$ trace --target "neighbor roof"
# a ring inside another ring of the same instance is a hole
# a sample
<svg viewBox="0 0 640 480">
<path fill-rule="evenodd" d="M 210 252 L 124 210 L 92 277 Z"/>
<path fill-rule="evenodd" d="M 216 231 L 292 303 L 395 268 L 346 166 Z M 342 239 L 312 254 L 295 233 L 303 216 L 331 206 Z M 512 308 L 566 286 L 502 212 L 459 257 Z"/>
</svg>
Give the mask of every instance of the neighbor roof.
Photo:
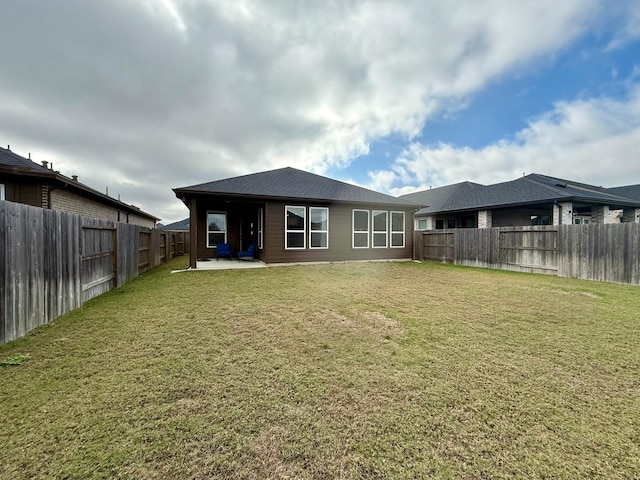
<svg viewBox="0 0 640 480">
<path fill-rule="evenodd" d="M 54 176 L 55 172 L 17 154 L 8 149 L 0 148 L 0 172 L 7 173 L 36 175 L 41 176 Z"/>
<path fill-rule="evenodd" d="M 439 212 L 467 211 L 480 209 L 546 203 L 557 201 L 566 201 L 607 204 L 613 207 L 640 206 L 640 200 L 626 197 L 609 189 L 538 174 L 531 174 L 515 180 L 487 186 L 476 184 L 458 184 L 406 195 L 400 198 L 406 198 L 410 195 L 414 198 L 419 198 L 420 202 L 429 206 L 418 211 L 415 215 L 424 215 Z M 449 188 L 459 186 L 454 189 Z"/>
<path fill-rule="evenodd" d="M 190 228 L 190 220 L 191 219 L 187 218 L 185 219 L 171 223 L 167 225 L 163 225 L 159 224 L 157 228 L 165 230 L 189 230 Z"/>
<path fill-rule="evenodd" d="M 633 199 L 640 200 L 640 183 L 635 185 L 624 186 L 609 188 L 608 190 L 614 193 L 614 194 Z"/>
<path fill-rule="evenodd" d="M 0 174 L 16 175 L 24 177 L 36 177 L 40 178 L 44 177 L 48 178 L 50 182 L 80 191 L 86 196 L 105 203 L 110 204 L 129 212 L 158 221 L 160 219 L 144 211 L 134 205 L 128 204 L 100 192 L 74 179 L 67 177 L 52 169 L 36 163 L 30 159 L 25 158 L 7 149 L 0 147 Z"/>
<path fill-rule="evenodd" d="M 252 197 L 332 201 L 343 202 L 396 205 L 401 206 L 419 206 L 414 202 L 406 199 L 402 199 L 357 186 L 293 168 L 288 167 L 279 169 L 241 176 L 185 187 L 172 189 L 179 198 L 201 194 L 229 197 Z"/>
</svg>

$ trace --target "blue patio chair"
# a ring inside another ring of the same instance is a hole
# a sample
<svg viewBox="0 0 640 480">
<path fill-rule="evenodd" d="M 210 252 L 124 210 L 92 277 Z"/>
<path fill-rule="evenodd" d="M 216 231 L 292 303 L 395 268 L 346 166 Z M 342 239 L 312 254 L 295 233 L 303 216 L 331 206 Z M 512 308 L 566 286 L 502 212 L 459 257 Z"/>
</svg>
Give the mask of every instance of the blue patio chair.
<svg viewBox="0 0 640 480">
<path fill-rule="evenodd" d="M 255 244 L 252 243 L 249 247 L 247 251 L 238 252 L 238 259 L 247 260 L 253 260 L 255 255 Z"/>
<path fill-rule="evenodd" d="M 232 258 L 232 254 L 231 245 L 227 243 L 219 243 L 216 247 L 216 261 L 220 258 L 227 258 L 231 259 Z"/>
</svg>

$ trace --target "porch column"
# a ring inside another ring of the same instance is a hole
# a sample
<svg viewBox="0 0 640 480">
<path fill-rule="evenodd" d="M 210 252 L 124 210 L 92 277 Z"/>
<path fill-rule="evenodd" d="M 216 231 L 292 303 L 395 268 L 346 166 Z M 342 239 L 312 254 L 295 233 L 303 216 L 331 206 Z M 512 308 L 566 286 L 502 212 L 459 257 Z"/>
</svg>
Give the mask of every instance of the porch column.
<svg viewBox="0 0 640 480">
<path fill-rule="evenodd" d="M 195 199 L 191 197 L 189 211 L 190 209 L 190 236 L 189 240 L 190 244 L 190 268 L 194 269 L 197 267 L 198 245 L 198 227 L 197 204 Z"/>
<path fill-rule="evenodd" d="M 435 228 L 435 217 L 433 216 L 427 216 L 426 219 L 426 230 L 434 230 Z"/>
<path fill-rule="evenodd" d="M 553 225 L 558 225 L 562 224 L 567 225 L 571 225 L 573 222 L 573 206 L 572 202 L 560 202 L 553 205 Z"/>
<path fill-rule="evenodd" d="M 492 226 L 492 211 L 490 210 L 482 210 L 478 212 L 478 228 L 491 228 Z"/>
<path fill-rule="evenodd" d="M 607 223 L 611 223 L 609 212 L 609 205 L 603 205 L 601 206 L 596 206 L 592 207 L 592 220 L 591 218 L 592 223 L 597 223 L 602 224 Z"/>
<path fill-rule="evenodd" d="M 624 208 L 623 210 L 622 223 L 640 223 L 640 208 Z"/>
</svg>

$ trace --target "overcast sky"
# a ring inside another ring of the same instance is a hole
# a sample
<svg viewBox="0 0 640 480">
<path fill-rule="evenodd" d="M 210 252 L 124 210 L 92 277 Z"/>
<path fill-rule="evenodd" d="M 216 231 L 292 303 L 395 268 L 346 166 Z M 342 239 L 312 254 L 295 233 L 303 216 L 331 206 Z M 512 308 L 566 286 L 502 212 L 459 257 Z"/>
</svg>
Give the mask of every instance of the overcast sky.
<svg viewBox="0 0 640 480">
<path fill-rule="evenodd" d="M 303 169 L 396 195 L 466 180 L 487 184 L 514 179 L 525 173 L 539 173 L 605 186 L 640 183 L 640 0 L 462 0 L 380 1 L 30 0 L 0 0 L 0 143 L 21 155 L 53 162 L 55 169 L 96 189 L 117 196 L 169 222 L 187 217 L 187 210 L 170 189 L 285 166 Z"/>
</svg>

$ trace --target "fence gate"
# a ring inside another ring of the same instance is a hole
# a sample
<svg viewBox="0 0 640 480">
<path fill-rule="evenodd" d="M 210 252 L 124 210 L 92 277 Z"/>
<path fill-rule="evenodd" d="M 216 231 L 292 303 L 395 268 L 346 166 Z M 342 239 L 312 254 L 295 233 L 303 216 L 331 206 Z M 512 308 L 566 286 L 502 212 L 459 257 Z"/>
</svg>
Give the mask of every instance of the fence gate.
<svg viewBox="0 0 640 480">
<path fill-rule="evenodd" d="M 107 222 L 91 222 L 82 226 L 82 254 L 81 258 L 82 298 L 83 302 L 102 294 L 117 286 L 117 272 L 116 227 L 103 224 Z"/>
</svg>

